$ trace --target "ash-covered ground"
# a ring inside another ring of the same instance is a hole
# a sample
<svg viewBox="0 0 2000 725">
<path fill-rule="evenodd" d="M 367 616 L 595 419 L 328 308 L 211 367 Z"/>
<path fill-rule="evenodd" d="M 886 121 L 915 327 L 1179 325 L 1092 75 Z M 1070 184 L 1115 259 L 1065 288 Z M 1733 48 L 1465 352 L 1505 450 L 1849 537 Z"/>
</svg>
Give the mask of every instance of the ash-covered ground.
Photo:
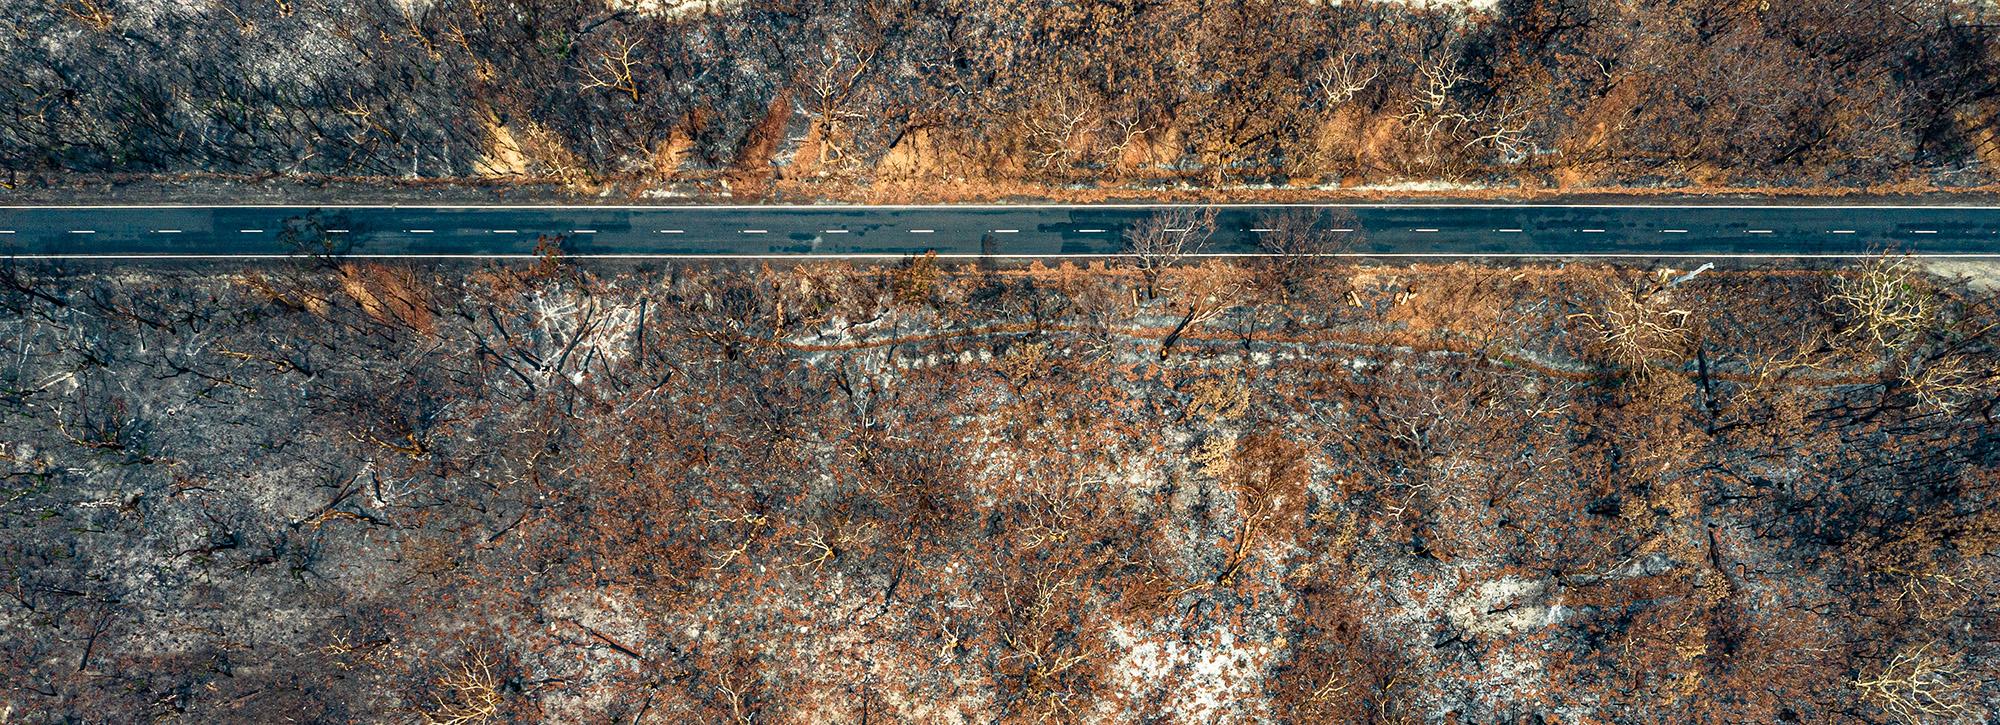
<svg viewBox="0 0 2000 725">
<path fill-rule="evenodd" d="M 1983 722 L 1997 698 L 1994 606 L 1999 462 L 1994 297 L 1891 258 L 1840 270 L 1654 270 L 1587 266 L 1356 267 L 1313 262 L 1170 268 L 1156 281 L 1122 268 L 958 268 L 919 258 L 891 267 L 586 267 L 554 258 L 521 266 L 376 266 L 324 260 L 240 268 L 60 270 L 9 265 L 0 276 L 0 708 L 3 722 L 555 721 L 612 722 Z"/>
</svg>

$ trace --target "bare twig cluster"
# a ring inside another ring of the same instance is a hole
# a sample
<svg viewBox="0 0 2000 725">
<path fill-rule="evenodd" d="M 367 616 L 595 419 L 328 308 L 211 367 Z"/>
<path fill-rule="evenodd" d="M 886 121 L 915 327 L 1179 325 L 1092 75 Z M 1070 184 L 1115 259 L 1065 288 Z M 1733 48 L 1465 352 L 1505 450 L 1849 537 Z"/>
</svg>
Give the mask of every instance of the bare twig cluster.
<svg viewBox="0 0 2000 725">
<path fill-rule="evenodd" d="M 421 714 L 429 725 L 472 725 L 489 721 L 497 716 L 501 699 L 498 679 L 494 674 L 492 664 L 485 653 L 476 651 L 469 660 L 439 679 L 436 684 L 435 707 Z"/>
<path fill-rule="evenodd" d="M 1899 652 L 1872 675 L 1852 682 L 1866 698 L 1903 722 L 1914 725 L 1931 722 L 1958 722 L 1972 718 L 1976 713 L 1974 684 L 1960 668 L 1952 664 L 1934 645 L 1926 644 L 1907 648 Z"/>
<path fill-rule="evenodd" d="M 1198 208 L 1176 208 L 1155 214 L 1140 221 L 1125 233 L 1125 252 L 1128 263 L 1139 272 L 1143 280 L 1147 300 L 1157 299 L 1161 290 L 1160 280 L 1167 271 L 1189 257 L 1202 253 L 1215 230 L 1216 210 L 1212 207 Z"/>
<path fill-rule="evenodd" d="M 1899 351 L 1936 326 L 1941 318 L 1937 294 L 1909 257 L 1884 255 L 1871 261 L 1853 274 L 1835 278 L 1834 289 L 1827 302 L 1844 310 L 1854 324 L 1849 333 L 1864 336 L 1886 350 Z"/>
<path fill-rule="evenodd" d="M 1597 341 L 1621 367 L 1638 371 L 1650 370 L 1655 361 L 1683 359 L 1691 338 L 1690 322 L 1692 310 L 1674 307 L 1664 293 L 1642 293 L 1612 294 L 1598 312 L 1573 314 L 1570 318 L 1586 321 L 1592 326 Z"/>
</svg>

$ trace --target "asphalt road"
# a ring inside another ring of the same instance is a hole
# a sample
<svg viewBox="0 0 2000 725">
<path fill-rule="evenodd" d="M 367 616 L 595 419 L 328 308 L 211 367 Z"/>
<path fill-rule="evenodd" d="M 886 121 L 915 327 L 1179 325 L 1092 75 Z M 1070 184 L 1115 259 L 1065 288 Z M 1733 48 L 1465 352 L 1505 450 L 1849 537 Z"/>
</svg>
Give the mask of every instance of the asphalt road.
<svg viewBox="0 0 2000 725">
<path fill-rule="evenodd" d="M 0 207 L 0 256 L 65 258 L 244 257 L 294 254 L 302 246 L 360 256 L 488 257 L 532 254 L 542 235 L 558 236 L 567 255 L 617 257 L 899 256 L 935 250 L 943 255 L 1036 257 L 1117 254 L 1125 229 L 1165 207 L 1144 205 L 1016 206 L 383 207 Z M 1349 230 L 1353 253 L 1374 256 L 1699 256 L 1800 257 L 1868 255 L 1885 249 L 1937 256 L 2000 257 L 2000 208 L 1886 206 L 1367 205 L 1287 206 L 1218 206 L 1217 230 L 1204 251 L 1216 254 L 1253 254 L 1274 213 L 1315 211 L 1323 227 Z"/>
</svg>

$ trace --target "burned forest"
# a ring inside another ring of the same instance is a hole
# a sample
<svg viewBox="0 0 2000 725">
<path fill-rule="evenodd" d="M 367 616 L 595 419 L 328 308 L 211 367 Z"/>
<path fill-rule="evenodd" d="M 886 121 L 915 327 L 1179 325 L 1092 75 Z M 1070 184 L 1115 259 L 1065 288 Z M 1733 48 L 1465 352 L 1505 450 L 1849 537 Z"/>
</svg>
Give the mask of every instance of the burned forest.
<svg viewBox="0 0 2000 725">
<path fill-rule="evenodd" d="M 1996 715 L 1995 547 L 2000 543 L 1993 280 L 1891 256 L 1842 269 L 1665 269 L 1577 264 L 1376 266 L 1294 256 L 1277 263 L 954 265 L 924 256 L 887 264 L 583 265 L 552 250 L 537 262 L 391 264 L 322 257 L 264 264 L 133 268 L 7 264 L 0 296 L 0 722 L 1152 722 L 1980 723 Z"/>
<path fill-rule="evenodd" d="M 1983 0 L 1644 0 L 1439 0 L 1434 2 L 906 0 L 9 0 L 0 3 L 0 51 L 10 83 L 0 84 L 0 178 L 8 188 L 113 196 L 119 183 L 216 179 L 381 185 L 465 182 L 500 189 L 529 185 L 582 195 L 928 201 L 1182 191 L 1221 197 L 1265 190 L 1535 190 L 1772 188 L 1800 192 L 1992 188 L 2000 150 L 2000 9 Z"/>
</svg>

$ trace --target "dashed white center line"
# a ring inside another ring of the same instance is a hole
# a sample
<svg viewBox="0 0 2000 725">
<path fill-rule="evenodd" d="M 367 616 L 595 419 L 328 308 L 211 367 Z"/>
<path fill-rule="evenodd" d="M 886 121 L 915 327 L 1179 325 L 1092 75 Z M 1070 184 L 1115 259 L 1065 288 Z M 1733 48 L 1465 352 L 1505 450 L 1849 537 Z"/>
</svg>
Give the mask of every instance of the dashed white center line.
<svg viewBox="0 0 2000 725">
<path fill-rule="evenodd" d="M 1248 231 L 1259 233 L 1266 233 L 1273 232 L 1275 229 L 1267 228 L 1253 228 Z"/>
<path fill-rule="evenodd" d="M 1170 228 L 1162 230 L 1165 232 L 1170 233 L 1184 233 L 1190 231 L 1188 228 Z"/>
<path fill-rule="evenodd" d="M 1829 233 L 1834 234 L 1853 234 L 1856 232 L 1853 230 L 1830 230 Z"/>
<path fill-rule="evenodd" d="M 1663 229 L 1659 232 L 1669 234 L 1683 234 L 1688 233 L 1688 230 L 1684 229 Z"/>
<path fill-rule="evenodd" d="M 1938 233 L 1934 230 L 1912 230 L 1912 233 L 1917 234 L 1933 234 Z"/>
<path fill-rule="evenodd" d="M 156 231 L 156 233 L 163 234 L 178 234 L 182 233 L 182 230 L 176 229 L 161 229 Z"/>
<path fill-rule="evenodd" d="M 684 230 L 676 229 L 663 229 L 658 231 L 658 233 L 665 234 L 680 234 L 684 233 Z"/>
<path fill-rule="evenodd" d="M 518 230 L 508 229 L 496 229 L 491 231 L 492 233 L 503 234 L 514 234 L 519 233 Z"/>
<path fill-rule="evenodd" d="M 746 229 L 741 231 L 741 233 L 746 234 L 763 234 L 767 233 L 767 230 L 759 229 Z"/>
<path fill-rule="evenodd" d="M 1746 230 L 1746 233 L 1753 234 L 1770 234 L 1773 232 L 1770 230 L 1764 230 L 1755 229 L 1751 230 Z"/>
<path fill-rule="evenodd" d="M 1351 228 L 1336 228 L 1329 231 L 1344 233 L 1348 232 L 1352 232 L 1355 230 Z"/>
<path fill-rule="evenodd" d="M 1583 233 L 1602 233 L 1606 230 L 1600 229 L 1581 229 L 1580 232 Z"/>
<path fill-rule="evenodd" d="M 934 230 L 928 229 L 911 229 L 910 232 L 917 234 L 927 234 L 934 233 Z"/>
<path fill-rule="evenodd" d="M 263 233 L 264 230 L 260 229 L 242 229 L 239 233 L 248 234 L 258 234 Z"/>
<path fill-rule="evenodd" d="M 434 230 L 426 229 L 412 229 L 408 232 L 415 234 L 429 234 L 434 233 Z"/>
<path fill-rule="evenodd" d="M 577 230 L 572 230 L 572 234 L 593 234 L 597 233 L 597 230 L 591 229 L 579 229 Z"/>
<path fill-rule="evenodd" d="M 325 232 L 336 234 L 347 233 L 351 230 L 345 229 L 329 229 Z"/>
<path fill-rule="evenodd" d="M 992 233 L 1002 233 L 1007 234 L 1018 233 L 1019 229 L 994 229 Z"/>
<path fill-rule="evenodd" d="M 843 229 L 828 229 L 823 231 L 823 233 L 828 234 L 842 234 L 849 233 L 849 230 Z"/>
<path fill-rule="evenodd" d="M 95 230 L 71 230 L 70 233 L 75 234 L 96 234 Z"/>
<path fill-rule="evenodd" d="M 1513 229 L 1496 229 L 1493 231 L 1500 233 L 1521 233 L 1524 231 L 1521 229 Z"/>
<path fill-rule="evenodd" d="M 0 234 L 8 235 L 15 234 L 15 230 L 0 230 Z"/>
<path fill-rule="evenodd" d="M 1419 228 L 1411 230 L 1414 232 L 1421 233 L 1434 233 L 1440 231 L 1435 228 Z"/>
<path fill-rule="evenodd" d="M 1107 231 L 1106 229 L 1079 229 L 1078 232 L 1081 233 L 1103 233 Z"/>
</svg>

